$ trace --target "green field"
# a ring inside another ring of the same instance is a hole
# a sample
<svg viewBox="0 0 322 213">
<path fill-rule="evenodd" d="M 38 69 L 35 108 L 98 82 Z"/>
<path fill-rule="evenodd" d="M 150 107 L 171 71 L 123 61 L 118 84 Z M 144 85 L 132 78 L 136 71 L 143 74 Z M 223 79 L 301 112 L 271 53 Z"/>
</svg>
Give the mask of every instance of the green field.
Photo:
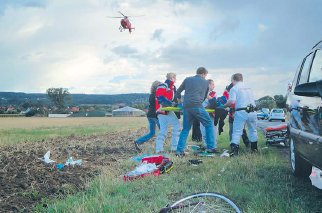
<svg viewBox="0 0 322 213">
<path fill-rule="evenodd" d="M 0 145 L 11 145 L 16 143 L 30 141 L 32 142 L 46 140 L 53 137 L 75 135 L 82 136 L 100 134 L 107 132 L 118 131 L 124 131 L 130 129 L 145 127 L 147 122 L 145 117 L 121 118 L 102 117 L 96 118 L 64 118 L 30 117 L 32 118 L 24 117 L 21 118 L 0 118 Z"/>
<path fill-rule="evenodd" d="M 245 212 L 322 212 L 322 191 L 312 187 L 308 179 L 299 179 L 292 176 L 289 166 L 287 149 L 278 147 L 265 147 L 263 136 L 260 133 L 260 154 L 251 154 L 242 146 L 241 155 L 233 158 L 221 158 L 217 156 L 212 158 L 202 158 L 204 162 L 198 166 L 192 166 L 186 161 L 197 158 L 191 154 L 183 158 L 178 158 L 169 153 L 169 157 L 174 161 L 174 168 L 170 173 L 156 177 L 147 177 L 143 179 L 125 183 L 122 179 L 122 175 L 134 168 L 135 164 L 129 159 L 120 161 L 119 166 L 112 171 L 104 168 L 101 175 L 88 182 L 86 190 L 68 195 L 60 199 L 45 198 L 34 210 L 40 212 L 157 212 L 163 207 L 189 194 L 199 192 L 218 192 L 226 195 L 236 202 Z M 145 118 L 134 120 L 127 118 L 104 118 L 109 119 L 107 123 L 95 121 L 94 123 L 78 122 L 73 125 L 57 124 L 53 125 L 46 122 L 42 125 L 25 128 L 18 127 L 4 128 L 0 129 L 1 143 L 8 145 L 27 140 L 31 143 L 36 140 L 45 140 L 49 138 L 59 136 L 100 134 L 117 130 L 122 134 L 127 134 L 122 130 L 135 130 L 147 125 Z M 219 136 L 219 148 L 228 150 L 227 124 L 223 134 Z M 142 146 L 145 151 L 153 149 L 153 143 L 149 143 Z M 196 143 L 189 140 L 189 144 Z"/>
</svg>

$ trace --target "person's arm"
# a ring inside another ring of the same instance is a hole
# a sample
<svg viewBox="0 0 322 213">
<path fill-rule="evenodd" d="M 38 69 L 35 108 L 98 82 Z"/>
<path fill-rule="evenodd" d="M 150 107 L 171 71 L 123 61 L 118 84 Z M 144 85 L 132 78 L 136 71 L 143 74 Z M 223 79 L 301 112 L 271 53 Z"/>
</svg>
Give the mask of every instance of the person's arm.
<svg viewBox="0 0 322 213">
<path fill-rule="evenodd" d="M 209 88 L 209 86 L 207 89 L 203 100 L 206 100 L 208 98 Z"/>
<path fill-rule="evenodd" d="M 223 108 L 230 107 L 235 104 L 236 100 L 236 93 L 237 95 L 236 87 L 233 87 L 230 91 L 229 95 L 229 99 L 226 104 L 223 105 Z"/>
<path fill-rule="evenodd" d="M 226 104 L 223 105 L 223 108 L 230 107 L 236 102 L 232 100 L 228 100 Z"/>
<path fill-rule="evenodd" d="M 181 98 L 181 94 L 184 89 L 185 91 L 185 80 L 184 80 L 177 90 L 175 96 L 175 97 L 178 101 L 178 103 L 182 103 Z"/>
</svg>

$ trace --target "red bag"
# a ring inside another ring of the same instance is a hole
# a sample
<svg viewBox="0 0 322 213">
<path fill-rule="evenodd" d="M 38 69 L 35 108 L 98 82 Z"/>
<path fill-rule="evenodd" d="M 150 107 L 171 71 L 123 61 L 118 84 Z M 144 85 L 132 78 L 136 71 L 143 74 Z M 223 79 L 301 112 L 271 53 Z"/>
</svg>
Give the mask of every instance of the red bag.
<svg viewBox="0 0 322 213">
<path fill-rule="evenodd" d="M 162 163 L 165 158 L 164 156 L 160 155 L 152 155 L 154 156 L 149 156 L 142 158 L 141 162 L 151 163 L 160 164 Z"/>
</svg>

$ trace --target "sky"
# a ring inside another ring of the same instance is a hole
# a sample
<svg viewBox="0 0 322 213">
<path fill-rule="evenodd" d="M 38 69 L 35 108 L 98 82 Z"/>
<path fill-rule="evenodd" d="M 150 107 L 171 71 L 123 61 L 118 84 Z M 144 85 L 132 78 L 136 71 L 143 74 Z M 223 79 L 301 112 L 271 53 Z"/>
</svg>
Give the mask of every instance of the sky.
<svg viewBox="0 0 322 213">
<path fill-rule="evenodd" d="M 186 77 L 195 75 L 197 67 L 204 66 L 209 72 L 207 78 L 213 79 L 216 86 L 215 90 L 220 94 L 230 82 L 231 75 L 238 72 L 243 74 L 245 82 L 251 86 L 257 98 L 267 95 L 286 94 L 287 84 L 292 81 L 295 72 L 300 62 L 315 44 L 322 39 L 321 14 L 322 0 L 261 0 L 232 0 L 228 1 L 218 0 L 127 0 L 0 0 L 0 92 L 45 93 L 47 88 L 56 87 L 66 88 L 73 94 L 103 94 L 148 93 L 152 82 L 156 80 L 164 81 L 167 72 L 177 73 L 177 88 Z M 135 30 L 131 34 L 119 31 L 120 19 L 109 18 L 106 16 L 120 16 L 119 11 L 129 16 L 141 16 L 129 18 Z"/>
</svg>

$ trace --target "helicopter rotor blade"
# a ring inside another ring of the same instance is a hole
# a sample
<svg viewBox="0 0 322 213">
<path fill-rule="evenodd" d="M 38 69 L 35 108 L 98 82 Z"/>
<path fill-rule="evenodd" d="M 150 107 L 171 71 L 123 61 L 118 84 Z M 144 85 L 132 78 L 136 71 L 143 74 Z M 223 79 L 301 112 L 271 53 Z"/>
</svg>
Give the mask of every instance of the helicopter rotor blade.
<svg viewBox="0 0 322 213">
<path fill-rule="evenodd" d="M 122 12 L 118 11 L 123 17 L 126 17 Z"/>
<path fill-rule="evenodd" d="M 108 18 L 122 18 L 124 17 L 119 17 L 109 16 L 105 16 Z"/>
<path fill-rule="evenodd" d="M 129 17 L 141 17 L 146 15 L 137 15 L 135 16 L 126 16 Z"/>
</svg>

